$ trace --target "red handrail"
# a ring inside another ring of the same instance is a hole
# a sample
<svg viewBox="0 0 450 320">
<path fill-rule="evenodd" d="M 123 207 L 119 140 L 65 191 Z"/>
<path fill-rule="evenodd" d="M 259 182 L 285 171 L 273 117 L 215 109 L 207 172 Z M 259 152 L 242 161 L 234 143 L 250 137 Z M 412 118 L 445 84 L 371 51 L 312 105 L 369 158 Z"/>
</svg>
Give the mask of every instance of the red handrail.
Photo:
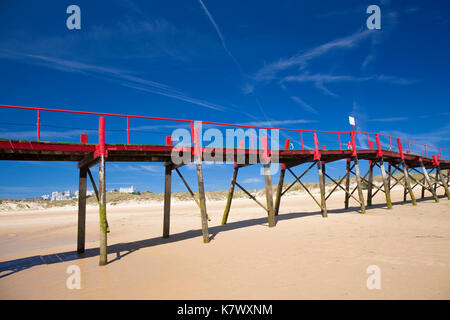
<svg viewBox="0 0 450 320">
<path fill-rule="evenodd" d="M 394 137 L 384 134 L 379 134 L 368 132 L 342 131 L 316 130 L 281 128 L 264 126 L 246 125 L 225 123 L 209 121 L 202 121 L 203 124 L 222 126 L 227 126 L 245 128 L 255 129 L 278 130 L 300 132 L 300 141 L 302 150 L 304 149 L 303 140 L 303 132 L 312 132 L 315 137 L 317 133 L 333 133 L 338 135 L 338 140 L 339 150 L 341 147 L 340 134 L 362 134 L 367 135 L 367 141 L 371 142 L 369 136 L 371 135 L 389 138 L 390 149 L 392 150 L 392 139 L 394 139 L 407 142 L 409 153 L 411 150 L 411 144 L 421 146 L 424 148 L 425 157 L 428 157 L 429 149 L 437 149 L 441 159 L 442 157 L 443 159 L 442 150 L 450 151 L 450 149 L 445 149 L 421 143 Z M 19 109 L 28 110 L 37 110 L 37 139 L 40 140 L 41 115 L 41 111 L 67 113 L 116 117 L 123 117 L 127 119 L 127 126 L 126 130 L 127 134 L 127 144 L 130 144 L 130 118 L 155 120 L 172 121 L 183 122 L 190 123 L 192 130 L 193 126 L 194 120 L 160 117 L 144 116 L 125 114 L 119 114 L 100 112 L 96 112 L 73 110 L 57 109 L 53 108 L 37 107 L 16 106 L 8 105 L 0 105 L 1 108 Z M 253 135 L 253 131 L 251 129 L 251 135 Z M 253 136 L 252 138 L 252 146 L 253 144 Z M 352 140 L 355 139 L 353 135 Z"/>
</svg>

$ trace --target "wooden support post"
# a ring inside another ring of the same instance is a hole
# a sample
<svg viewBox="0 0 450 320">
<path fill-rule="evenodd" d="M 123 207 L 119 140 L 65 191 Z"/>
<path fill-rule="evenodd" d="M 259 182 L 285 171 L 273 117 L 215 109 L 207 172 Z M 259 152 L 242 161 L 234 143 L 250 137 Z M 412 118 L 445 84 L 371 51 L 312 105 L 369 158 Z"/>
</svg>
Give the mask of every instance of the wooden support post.
<svg viewBox="0 0 450 320">
<path fill-rule="evenodd" d="M 78 223 L 77 246 L 77 253 L 81 253 L 85 252 L 85 233 L 86 211 L 86 199 L 87 177 L 87 168 L 79 168 L 79 179 L 78 202 Z"/>
<path fill-rule="evenodd" d="M 409 176 L 407 167 L 404 159 L 403 158 L 402 163 L 403 169 L 405 181 L 405 186 L 409 193 L 413 205 L 416 205 L 416 200 L 412 189 L 411 188 Z"/>
<path fill-rule="evenodd" d="M 325 164 L 324 164 L 319 160 L 318 159 L 317 164 L 319 179 L 319 183 L 321 199 L 321 206 L 320 204 L 322 215 L 323 217 L 327 217 L 327 212 L 325 196 Z"/>
<path fill-rule="evenodd" d="M 263 164 L 264 168 L 265 186 L 266 200 L 267 206 L 266 206 L 268 213 L 268 223 L 269 227 L 274 227 L 275 225 L 274 209 L 273 204 L 272 186 L 271 182 L 270 165 L 270 161 L 269 163 L 265 163 Z"/>
<path fill-rule="evenodd" d="M 392 170 L 392 166 L 390 162 L 388 162 L 388 187 L 390 191 L 391 189 L 391 180 Z"/>
<path fill-rule="evenodd" d="M 279 212 L 280 203 L 281 199 L 283 186 L 286 168 L 286 167 L 283 163 L 280 167 L 280 173 L 279 180 L 277 188 L 275 203 L 275 207 L 274 212 L 275 216 L 277 216 Z"/>
<path fill-rule="evenodd" d="M 173 167 L 171 163 L 166 163 L 165 170 L 165 182 L 164 203 L 164 207 L 163 228 L 163 236 L 164 238 L 168 238 L 170 234 L 170 218 L 171 196 L 171 191 L 172 171 Z"/>
<path fill-rule="evenodd" d="M 224 212 L 221 224 L 223 225 L 227 223 L 227 221 L 229 214 L 233 197 L 235 187 L 236 183 L 237 176 L 239 168 L 237 164 L 238 163 L 235 163 L 234 168 L 233 175 L 231 180 L 231 184 L 227 198 L 226 206 Z"/>
<path fill-rule="evenodd" d="M 383 159 L 381 156 L 379 159 L 379 163 L 382 177 L 384 188 L 386 200 L 386 202 L 388 209 L 392 209 L 392 203 L 390 194 L 390 190 L 386 173 L 384 165 Z"/>
<path fill-rule="evenodd" d="M 407 200 L 407 186 L 405 183 L 403 193 L 403 202 L 406 202 Z"/>
<path fill-rule="evenodd" d="M 358 192 L 361 208 L 361 214 L 364 214 L 365 212 L 365 207 L 364 202 L 365 204 L 363 193 L 361 180 L 359 167 L 358 163 L 358 159 L 355 155 L 353 158 L 355 169 L 355 174 L 357 185 Z"/>
<path fill-rule="evenodd" d="M 101 154 L 99 164 L 99 199 L 100 197 L 99 206 L 100 230 L 100 256 L 99 265 L 107 265 L 107 233 L 106 210 L 106 194 L 105 171 L 105 157 Z"/>
<path fill-rule="evenodd" d="M 437 188 L 438 174 L 438 170 L 436 165 L 435 167 L 436 172 L 435 175 L 434 190 L 435 193 L 437 193 Z"/>
<path fill-rule="evenodd" d="M 423 171 L 424 178 L 432 194 L 434 199 L 435 199 L 435 202 L 439 202 L 439 200 L 434 189 L 428 174 L 427 170 L 424 165 L 422 161 L 420 161 L 421 166 Z"/>
<path fill-rule="evenodd" d="M 344 205 L 345 203 L 345 209 L 348 209 L 349 205 L 349 200 L 350 196 L 349 191 L 350 193 L 350 159 L 347 159 L 346 162 L 346 174 L 345 191 L 346 189 L 345 196 L 345 200 Z"/>
<path fill-rule="evenodd" d="M 204 243 L 208 243 L 210 241 L 209 237 L 208 224 L 208 219 L 206 205 L 206 199 L 205 194 L 203 177 L 202 168 L 202 164 L 201 159 L 197 158 L 196 161 L 196 165 L 198 181 L 198 187 L 200 207 L 202 228 L 203 240 Z"/>
<path fill-rule="evenodd" d="M 447 181 L 445 181 L 444 176 L 441 171 L 440 166 L 437 166 L 436 169 L 438 172 L 438 173 L 440 180 L 441 181 L 444 188 L 445 194 L 450 201 L 450 195 L 448 187 Z"/>
<path fill-rule="evenodd" d="M 367 206 L 372 206 L 372 196 L 373 178 L 373 169 L 374 163 L 371 161 L 369 161 L 369 169 L 367 187 L 368 187 L 367 194 Z"/>
<path fill-rule="evenodd" d="M 421 193 L 421 198 L 424 199 L 425 195 L 425 188 L 422 184 Z M 423 178 L 422 183 L 424 184 L 426 183 L 425 178 Z"/>
</svg>

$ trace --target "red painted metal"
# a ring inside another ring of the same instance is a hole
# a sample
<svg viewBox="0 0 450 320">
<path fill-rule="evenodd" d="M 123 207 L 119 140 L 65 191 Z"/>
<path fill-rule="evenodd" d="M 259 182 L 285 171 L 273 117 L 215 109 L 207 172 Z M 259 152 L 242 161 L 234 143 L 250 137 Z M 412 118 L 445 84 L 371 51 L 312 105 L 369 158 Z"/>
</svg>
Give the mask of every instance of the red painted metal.
<svg viewBox="0 0 450 320">
<path fill-rule="evenodd" d="M 193 120 L 171 118 L 155 117 L 109 113 L 93 112 L 69 110 L 49 108 L 16 106 L 4 105 L 0 105 L 1 108 L 7 108 L 29 110 L 37 110 L 37 139 L 40 140 L 40 128 L 41 130 L 40 115 L 40 111 L 78 114 L 93 115 L 117 117 L 127 117 L 127 143 L 130 144 L 130 137 L 129 118 L 133 118 L 157 120 L 185 122 L 189 122 L 191 125 L 191 135 L 192 133 Z M 306 132 L 337 133 L 338 135 L 338 139 L 339 147 L 341 150 L 340 133 L 348 133 L 350 132 L 338 131 L 328 131 L 310 130 L 296 129 L 280 128 L 260 126 L 254 126 L 222 123 L 207 121 L 202 122 L 206 124 L 236 127 L 249 128 L 251 129 L 252 143 L 252 148 L 254 147 L 253 142 L 253 129 L 262 129 L 292 131 L 299 131 L 300 133 L 302 151 L 304 148 L 302 131 Z M 425 156 L 428 157 L 429 149 L 435 149 L 442 159 L 444 158 L 442 148 L 439 148 L 411 141 L 402 138 L 401 140 L 408 143 L 408 151 L 411 151 L 411 144 L 422 146 L 424 149 Z M 389 138 L 390 150 L 392 150 L 392 138 L 398 139 L 387 135 L 379 134 L 381 136 Z M 375 133 L 364 132 L 369 140 L 369 135 Z M 450 153 L 450 149 L 444 149 L 446 153 Z M 354 126 L 352 128 L 356 135 Z"/>
<path fill-rule="evenodd" d="M 353 130 L 351 133 L 351 137 L 352 153 L 352 157 L 356 156 L 357 154 L 356 146 L 355 137 L 355 133 Z"/>
<path fill-rule="evenodd" d="M 284 149 L 287 150 L 289 149 L 290 145 L 290 141 L 291 140 L 287 139 L 285 141 Z"/>
<path fill-rule="evenodd" d="M 166 136 L 166 145 L 172 145 L 173 144 L 172 137 L 173 136 Z"/>
<path fill-rule="evenodd" d="M 199 142 L 199 129 L 198 127 L 194 127 L 194 155 L 195 155 L 200 157 L 201 155 L 200 147 Z"/>
<path fill-rule="evenodd" d="M 37 139 L 39 142 L 40 138 L 40 111 L 41 110 L 37 109 Z"/>
<path fill-rule="evenodd" d="M 380 141 L 379 136 L 378 134 L 375 135 L 377 147 L 377 157 L 379 157 L 383 156 L 382 149 L 381 150 L 381 145 Z"/>
<path fill-rule="evenodd" d="M 339 150 L 341 150 L 341 146 L 340 133 L 339 132 L 337 133 L 338 137 Z"/>
<path fill-rule="evenodd" d="M 314 132 L 314 155 L 313 160 L 320 160 L 320 157 L 319 144 L 316 132 Z"/>
<path fill-rule="evenodd" d="M 301 146 L 301 150 L 304 150 L 303 139 L 303 134 L 302 136 L 303 131 L 300 131 Z"/>
<path fill-rule="evenodd" d="M 403 152 L 403 148 L 402 146 L 401 139 L 397 138 L 397 142 L 400 156 L 401 159 L 404 159 L 405 158 Z"/>
<path fill-rule="evenodd" d="M 88 135 L 86 134 L 81 134 L 80 137 L 80 143 L 82 143 L 87 144 L 88 142 Z"/>
<path fill-rule="evenodd" d="M 129 121 L 129 117 L 127 117 L 127 144 L 130 144 L 130 130 Z"/>
<path fill-rule="evenodd" d="M 265 162 L 266 161 L 270 160 L 269 149 L 268 142 L 268 138 L 267 136 L 263 136 L 262 138 L 261 136 L 262 149 L 263 147 L 262 158 Z"/>
</svg>

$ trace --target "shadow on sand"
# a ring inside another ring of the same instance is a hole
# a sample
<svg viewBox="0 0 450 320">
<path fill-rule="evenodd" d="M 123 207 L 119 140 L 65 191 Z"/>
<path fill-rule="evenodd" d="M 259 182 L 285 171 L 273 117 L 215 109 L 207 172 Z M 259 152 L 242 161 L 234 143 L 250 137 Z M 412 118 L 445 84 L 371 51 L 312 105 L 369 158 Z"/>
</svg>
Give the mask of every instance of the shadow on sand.
<svg viewBox="0 0 450 320">
<path fill-rule="evenodd" d="M 75 251 L 56 253 L 45 255 L 39 255 L 23 258 L 8 261 L 0 262 L 0 279 L 35 266 L 65 262 L 97 256 L 99 255 L 99 248 L 86 249 L 85 253 L 79 254 Z M 202 230 L 200 229 L 173 234 L 168 238 L 158 237 L 137 241 L 115 244 L 108 246 L 108 254 L 116 254 L 116 258 L 108 261 L 108 265 L 139 249 L 181 241 L 202 236 Z M 212 241 L 216 235 L 221 232 L 257 225 L 267 225 L 267 217 L 232 222 L 225 225 L 214 226 L 209 228 L 210 238 Z M 317 215 L 322 215 L 319 211 L 304 213 L 289 213 L 281 214 L 276 217 L 277 222 Z M 357 206 L 353 206 L 348 209 L 334 209 L 328 210 L 328 214 L 338 214 L 352 211 L 356 211 L 361 207 Z M 374 204 L 369 208 L 386 208 L 385 204 Z M 397 201 L 392 203 L 394 205 L 409 204 L 410 202 Z M 423 199 L 417 199 L 417 202 L 429 200 L 433 198 L 427 197 Z"/>
</svg>

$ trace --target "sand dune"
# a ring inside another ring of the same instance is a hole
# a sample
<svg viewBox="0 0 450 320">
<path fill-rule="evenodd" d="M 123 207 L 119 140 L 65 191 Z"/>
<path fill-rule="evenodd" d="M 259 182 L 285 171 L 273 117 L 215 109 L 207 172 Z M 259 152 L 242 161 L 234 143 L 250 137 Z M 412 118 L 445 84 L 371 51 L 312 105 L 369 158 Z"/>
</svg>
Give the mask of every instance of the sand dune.
<svg viewBox="0 0 450 320">
<path fill-rule="evenodd" d="M 337 192 L 327 201 L 329 218 L 322 218 L 315 203 L 306 195 L 300 194 L 283 198 L 276 228 L 268 228 L 265 212 L 250 200 L 240 199 L 234 200 L 227 226 L 219 226 L 225 201 L 211 201 L 207 202 L 212 242 L 203 245 L 201 238 L 199 211 L 194 202 L 177 202 L 173 204 L 170 239 L 162 239 L 162 204 L 157 202 L 108 208 L 108 219 L 111 231 L 108 238 L 110 263 L 103 267 L 98 267 L 98 210 L 89 207 L 87 217 L 87 250 L 84 257 L 79 257 L 73 252 L 76 248 L 76 208 L 2 213 L 0 217 L 0 299 L 136 299 L 329 299 L 450 299 L 450 201 L 442 197 L 439 204 L 430 198 L 418 202 L 416 207 L 402 201 L 403 191 L 398 189 L 393 192 L 394 209 L 388 211 L 383 204 L 383 195 L 379 193 L 365 215 L 359 213 L 357 203 L 351 201 L 351 209 L 343 210 L 343 192 Z M 365 272 L 369 265 L 377 265 L 381 271 L 381 290 L 369 290 L 365 284 L 369 275 Z M 72 264 L 81 268 L 81 290 L 66 289 L 67 269 Z"/>
</svg>

